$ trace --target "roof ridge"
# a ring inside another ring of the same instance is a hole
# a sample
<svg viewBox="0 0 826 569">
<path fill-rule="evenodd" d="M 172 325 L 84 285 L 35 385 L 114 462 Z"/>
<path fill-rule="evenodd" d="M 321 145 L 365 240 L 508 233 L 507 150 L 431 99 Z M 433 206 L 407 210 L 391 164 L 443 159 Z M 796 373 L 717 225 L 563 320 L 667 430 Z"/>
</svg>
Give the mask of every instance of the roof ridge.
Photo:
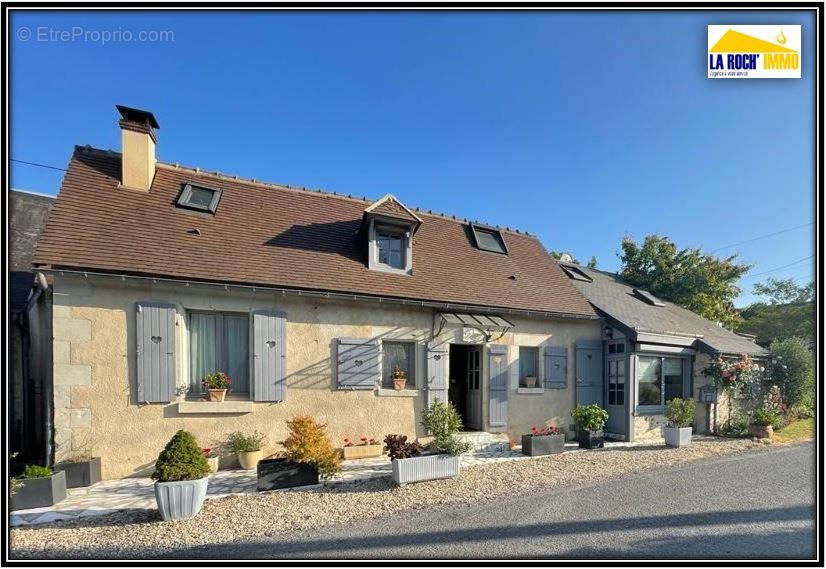
<svg viewBox="0 0 826 569">
<path fill-rule="evenodd" d="M 252 178 L 246 178 L 217 171 L 204 170 L 199 167 L 182 165 L 178 162 L 171 163 L 158 160 L 157 165 L 170 169 L 191 171 L 195 174 L 220 178 L 228 181 L 257 186 L 266 188 L 309 193 L 309 194 L 336 198 L 357 202 L 371 204 L 377 201 L 364 196 L 360 198 L 351 193 L 346 194 L 324 189 L 269 182 Z M 425 215 L 463 224 L 472 223 L 493 228 L 510 233 L 530 237 L 539 240 L 537 235 L 524 230 L 489 223 L 458 216 L 415 207 L 404 206 L 419 215 Z M 97 153 L 111 157 L 120 156 L 122 153 L 109 149 L 101 149 L 88 145 L 75 145 L 75 152 Z"/>
</svg>

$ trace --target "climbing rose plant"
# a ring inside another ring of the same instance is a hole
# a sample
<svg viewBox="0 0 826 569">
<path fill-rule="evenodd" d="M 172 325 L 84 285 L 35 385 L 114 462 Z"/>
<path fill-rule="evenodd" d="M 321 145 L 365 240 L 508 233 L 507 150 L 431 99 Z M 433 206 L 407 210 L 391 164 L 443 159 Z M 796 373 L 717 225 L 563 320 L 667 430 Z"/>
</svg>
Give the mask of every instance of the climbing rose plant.
<svg viewBox="0 0 826 569">
<path fill-rule="evenodd" d="M 715 384 L 727 391 L 732 391 L 737 388 L 746 385 L 752 378 L 754 370 L 754 366 L 747 354 L 742 354 L 738 360 L 726 360 L 719 356 L 710 363 L 702 372 L 704 376 L 712 378 Z"/>
</svg>

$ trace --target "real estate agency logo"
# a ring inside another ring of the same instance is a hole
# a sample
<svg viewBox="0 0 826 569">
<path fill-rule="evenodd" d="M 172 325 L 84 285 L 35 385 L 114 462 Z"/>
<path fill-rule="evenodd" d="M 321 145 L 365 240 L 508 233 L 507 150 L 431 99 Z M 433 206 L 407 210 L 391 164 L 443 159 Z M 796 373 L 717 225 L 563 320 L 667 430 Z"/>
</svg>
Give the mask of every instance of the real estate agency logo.
<svg viewBox="0 0 826 569">
<path fill-rule="evenodd" d="M 708 78 L 801 78 L 801 25 L 708 25 L 708 59 L 707 64 Z"/>
</svg>

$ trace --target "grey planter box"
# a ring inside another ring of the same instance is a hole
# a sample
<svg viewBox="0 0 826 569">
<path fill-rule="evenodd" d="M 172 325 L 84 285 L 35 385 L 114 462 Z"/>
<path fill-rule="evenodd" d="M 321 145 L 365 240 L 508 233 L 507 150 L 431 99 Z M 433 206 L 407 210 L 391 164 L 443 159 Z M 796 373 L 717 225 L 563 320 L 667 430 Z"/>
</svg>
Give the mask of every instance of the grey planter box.
<svg viewBox="0 0 826 569">
<path fill-rule="evenodd" d="M 443 454 L 436 454 L 404 459 L 393 459 L 392 464 L 392 473 L 394 481 L 399 484 L 454 477 L 458 475 L 460 467 L 459 456 L 455 456 Z"/>
<path fill-rule="evenodd" d="M 664 437 L 666 446 L 671 447 L 680 447 L 689 445 L 691 442 L 692 428 L 690 427 L 679 428 L 675 427 L 664 427 Z"/>
<path fill-rule="evenodd" d="M 209 479 L 205 477 L 197 480 L 162 482 L 155 482 L 155 493 L 158 509 L 163 520 L 172 520 L 192 518 L 200 512 L 205 498 Z"/>
<path fill-rule="evenodd" d="M 590 449 L 603 448 L 604 446 L 604 433 L 602 430 L 598 431 L 580 430 L 578 432 L 578 442 L 580 448 Z"/>
<path fill-rule="evenodd" d="M 48 477 L 27 479 L 21 480 L 22 486 L 11 496 L 10 505 L 10 510 L 19 510 L 51 506 L 63 500 L 66 496 L 66 476 L 63 471 L 59 471 Z"/>
<path fill-rule="evenodd" d="M 560 453 L 564 451 L 565 436 L 562 433 L 557 435 L 548 435 L 542 436 L 522 435 L 521 441 L 522 443 L 522 454 L 529 456 L 536 456 Z"/>
<path fill-rule="evenodd" d="M 319 485 L 319 473 L 317 468 L 309 464 L 296 462 L 285 458 L 261 460 L 257 465 L 257 491 L 265 491 L 296 487 Z"/>
<path fill-rule="evenodd" d="M 95 457 L 88 461 L 78 462 L 66 462 L 55 465 L 55 470 L 65 471 L 66 475 L 66 484 L 67 488 L 87 487 L 101 480 L 101 458 Z"/>
</svg>

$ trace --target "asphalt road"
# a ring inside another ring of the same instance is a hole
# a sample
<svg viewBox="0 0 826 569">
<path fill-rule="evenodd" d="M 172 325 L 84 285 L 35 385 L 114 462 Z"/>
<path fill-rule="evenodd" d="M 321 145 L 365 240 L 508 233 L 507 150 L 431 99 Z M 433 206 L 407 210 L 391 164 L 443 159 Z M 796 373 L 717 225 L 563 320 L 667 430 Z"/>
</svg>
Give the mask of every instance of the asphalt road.
<svg viewBox="0 0 826 569">
<path fill-rule="evenodd" d="M 543 491 L 541 480 L 537 480 L 531 492 L 514 499 L 499 499 L 469 506 L 442 507 L 361 522 L 352 525 L 325 527 L 311 533 L 287 534 L 276 538 L 212 546 L 208 551 L 188 551 L 189 555 L 216 558 L 514 558 L 774 558 L 811 559 L 815 554 L 814 509 L 814 449 L 811 443 L 696 462 L 615 479 L 608 483 Z"/>
</svg>

